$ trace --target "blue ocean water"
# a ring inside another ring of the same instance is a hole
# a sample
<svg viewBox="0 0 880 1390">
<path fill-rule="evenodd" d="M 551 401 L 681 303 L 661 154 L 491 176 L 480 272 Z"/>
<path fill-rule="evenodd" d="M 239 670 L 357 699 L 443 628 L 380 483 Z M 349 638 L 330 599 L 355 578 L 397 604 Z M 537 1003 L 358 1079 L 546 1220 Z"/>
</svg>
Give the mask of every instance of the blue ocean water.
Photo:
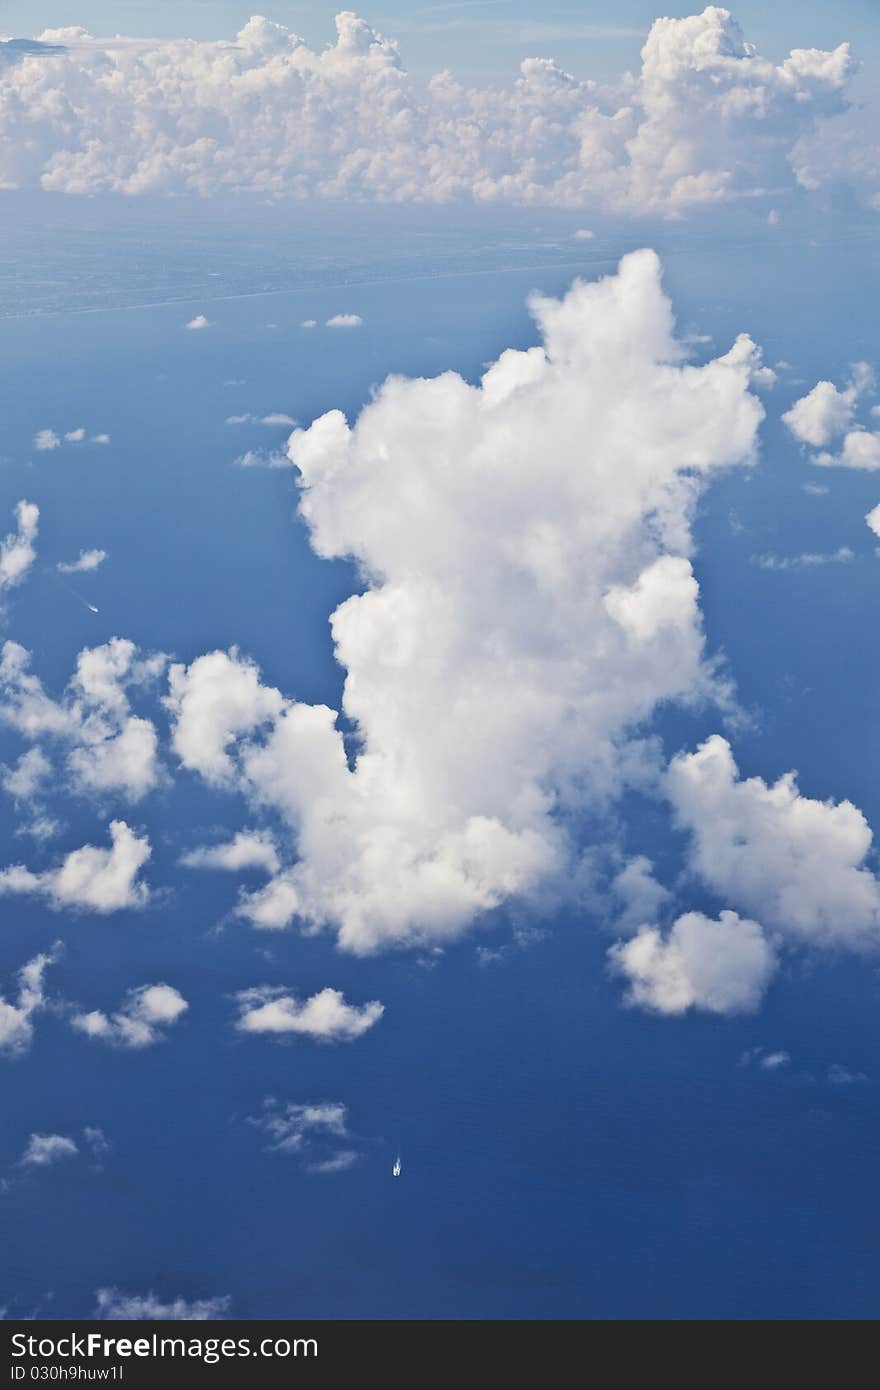
<svg viewBox="0 0 880 1390">
<path fill-rule="evenodd" d="M 481 965 L 475 945 L 510 941 L 503 914 L 439 958 L 403 953 L 357 961 L 335 950 L 329 937 L 265 936 L 229 919 L 236 882 L 176 866 L 182 850 L 246 819 L 242 807 L 181 774 L 127 817 L 154 841 L 148 879 L 164 890 L 145 912 L 65 918 L 28 899 L 2 901 L 0 976 L 7 987 L 20 964 L 61 937 L 66 951 L 49 976 L 50 990 L 85 1007 L 112 1010 L 130 985 L 167 978 L 191 1003 L 168 1042 L 131 1054 L 91 1045 L 53 1011 L 39 1018 L 31 1051 L 1 1065 L 0 1303 L 10 1316 L 86 1316 L 104 1285 L 168 1299 L 229 1295 L 237 1317 L 873 1317 L 880 1278 L 874 1210 L 880 1066 L 875 967 L 854 957 L 791 958 L 760 1014 L 751 1019 L 655 1019 L 624 1008 L 603 963 L 608 937 L 585 913 L 551 916 L 541 938 Z M 531 289 L 561 294 L 575 273 L 599 274 L 635 244 L 657 246 L 681 326 L 713 339 L 695 353 L 723 351 L 743 329 L 789 367 L 769 397 L 759 466 L 715 482 L 700 507 L 697 567 L 710 646 L 725 657 L 751 721 L 732 735 L 742 771 L 772 778 L 795 766 L 807 795 L 851 799 L 879 825 L 876 645 L 869 634 L 880 564 L 863 515 L 880 497 L 871 475 L 822 472 L 826 496 L 802 491 L 816 477 L 777 420 L 795 397 L 873 351 L 878 260 L 872 239 L 848 212 L 763 230 L 743 212 L 721 223 L 616 228 L 604 223 L 589 244 L 571 240 L 583 218 L 526 214 L 324 212 L 141 208 L 12 199 L 0 336 L 0 515 L 24 495 L 42 508 L 38 570 L 9 603 L 5 635 L 33 649 L 34 670 L 58 694 L 82 646 L 120 635 L 183 660 L 236 642 L 286 694 L 338 706 L 342 674 L 334 662 L 326 617 L 359 582 L 349 565 L 317 560 L 297 519 L 290 472 L 236 467 L 244 448 L 280 446 L 285 428 L 223 423 L 230 414 L 285 412 L 304 423 L 333 406 L 354 414 L 389 371 L 425 376 L 452 367 L 472 379 L 502 348 L 536 341 L 524 301 Z M 235 990 L 277 982 L 306 995 L 328 985 L 387 1006 L 381 1024 L 351 1046 L 279 1045 L 233 1032 Z M 252 1118 L 268 1095 L 293 1102 L 343 1100 L 363 1160 L 347 1172 L 318 1175 L 265 1146 Z M 107 808 L 65 800 L 63 833 L 44 850 L 19 837 L 9 799 L 0 804 L 1 861 L 39 865 L 103 833 Z M 112 1145 L 99 1170 L 82 1161 L 29 1175 L 15 1165 L 31 1131 L 76 1134 L 99 1125 Z M 643 807 L 633 813 L 631 840 L 679 872 L 681 844 L 659 812 Z M 92 545 L 111 552 L 104 568 L 73 583 L 101 611 L 94 616 L 47 571 Z M 670 753 L 719 728 L 717 713 L 667 713 L 657 724 Z M 852 547 L 852 563 L 768 572 L 753 557 L 838 550 Z M 109 433 L 112 442 L 34 453 L 35 431 Z M 754 1046 L 790 1052 L 791 1065 L 771 1074 L 738 1064 Z M 342 311 L 363 316 L 357 331 L 303 330 Z M 847 1087 L 826 1082 L 833 1063 L 869 1078 Z M 3 730 L 0 760 L 10 762 L 21 746 Z M 405 1177 L 392 1184 L 389 1163 L 400 1146 Z M 201 312 L 212 326 L 198 333 L 183 326 Z"/>
</svg>

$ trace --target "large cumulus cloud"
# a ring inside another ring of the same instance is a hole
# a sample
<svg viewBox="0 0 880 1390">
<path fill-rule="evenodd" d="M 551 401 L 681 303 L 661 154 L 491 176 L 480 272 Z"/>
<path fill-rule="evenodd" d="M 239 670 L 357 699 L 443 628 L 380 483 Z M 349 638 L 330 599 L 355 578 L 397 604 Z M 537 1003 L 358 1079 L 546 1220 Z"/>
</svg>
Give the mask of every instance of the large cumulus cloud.
<svg viewBox="0 0 880 1390">
<path fill-rule="evenodd" d="M 242 901 L 240 910 L 258 926 L 333 926 L 343 946 L 361 953 L 389 943 L 452 937 L 482 913 L 535 890 L 570 866 L 569 819 L 602 809 L 642 767 L 632 741 L 660 703 L 717 694 L 718 686 L 706 662 L 689 522 L 702 479 L 724 467 L 750 462 L 763 409 L 748 387 L 760 356 L 746 338 L 703 367 L 689 364 L 676 340 L 655 254 L 644 250 L 624 258 L 617 274 L 595 283 L 576 282 L 564 299 L 532 299 L 544 345 L 502 354 L 475 386 L 451 371 L 433 380 L 388 379 L 351 427 L 338 410 L 291 434 L 288 450 L 300 478 L 302 512 L 318 555 L 354 558 L 366 588 L 344 602 L 330 620 L 338 659 L 347 672 L 342 710 L 353 735 L 347 746 L 335 710 L 296 702 L 263 684 L 255 667 L 236 651 L 208 653 L 169 674 L 173 746 L 182 764 L 215 785 L 237 788 L 288 826 L 287 866 Z"/>
<path fill-rule="evenodd" d="M 0 186 L 31 185 L 72 193 L 253 191 L 272 196 L 444 201 L 460 198 L 569 206 L 595 203 L 621 209 L 676 211 L 691 205 L 774 189 L 783 184 L 820 182 L 803 153 L 793 171 L 794 150 L 812 135 L 818 119 L 842 112 L 853 64 L 846 43 L 831 52 L 796 49 L 778 66 L 758 55 L 725 9 L 710 6 L 700 15 L 655 21 L 643 50 L 641 71 L 611 91 L 575 78 L 551 59 L 527 59 L 511 89 L 467 89 L 445 71 L 424 87 L 409 79 L 395 45 L 349 11 L 336 16 L 337 43 L 318 53 L 280 24 L 254 16 L 231 42 L 94 38 L 80 27 L 45 31 L 38 43 L 0 51 Z"/>
</svg>

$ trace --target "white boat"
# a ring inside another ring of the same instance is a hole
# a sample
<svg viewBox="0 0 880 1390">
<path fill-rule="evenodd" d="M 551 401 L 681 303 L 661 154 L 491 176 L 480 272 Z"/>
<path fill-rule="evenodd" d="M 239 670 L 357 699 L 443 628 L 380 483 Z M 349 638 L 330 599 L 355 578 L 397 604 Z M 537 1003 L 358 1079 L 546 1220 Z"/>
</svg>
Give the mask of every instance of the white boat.
<svg viewBox="0 0 880 1390">
<path fill-rule="evenodd" d="M 392 1176 L 396 1178 L 401 1175 L 402 1167 L 400 1156 L 395 1159 L 392 1169 Z"/>
</svg>

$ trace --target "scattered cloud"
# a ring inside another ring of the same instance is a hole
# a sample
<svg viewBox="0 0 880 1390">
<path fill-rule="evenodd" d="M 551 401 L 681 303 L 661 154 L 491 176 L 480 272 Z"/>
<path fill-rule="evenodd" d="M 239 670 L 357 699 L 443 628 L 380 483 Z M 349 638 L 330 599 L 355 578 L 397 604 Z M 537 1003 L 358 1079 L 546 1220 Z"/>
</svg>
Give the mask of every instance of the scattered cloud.
<svg viewBox="0 0 880 1390">
<path fill-rule="evenodd" d="M 6 642 L 0 652 L 0 720 L 29 740 L 52 739 L 67 747 L 66 766 L 74 790 L 87 794 L 117 794 L 135 803 L 161 783 L 162 771 L 158 756 L 158 735 L 152 721 L 132 713 L 127 690 L 150 686 L 164 671 L 168 660 L 162 652 L 143 656 L 131 641 L 114 637 L 108 643 L 80 650 L 75 671 L 59 702 L 51 698 L 30 668 L 30 653 L 17 642 Z"/>
<path fill-rule="evenodd" d="M 14 1002 L 9 1002 L 0 994 L 0 1055 L 16 1056 L 29 1049 L 33 1036 L 33 1015 L 43 1008 L 46 1002 L 44 978 L 46 968 L 57 960 L 61 949 L 60 943 L 56 943 L 49 952 L 38 954 L 22 967 L 17 976 L 18 992 Z"/>
<path fill-rule="evenodd" d="M 81 550 L 77 559 L 72 562 L 59 562 L 56 567 L 61 573 L 82 573 L 94 571 L 100 567 L 107 558 L 107 552 L 102 549 Z"/>
<path fill-rule="evenodd" d="M 362 326 L 363 322 L 362 317 L 356 314 L 346 313 L 339 313 L 329 318 L 326 322 L 326 327 L 331 328 L 350 328 Z"/>
<path fill-rule="evenodd" d="M 268 1138 L 267 1151 L 297 1157 L 307 1172 L 318 1174 L 331 1174 L 346 1171 L 360 1161 L 362 1153 L 354 1148 L 340 1146 L 351 1141 L 347 1123 L 347 1107 L 338 1101 L 313 1104 L 283 1103 L 269 1097 L 264 1103 L 262 1113 L 249 1121 Z"/>
<path fill-rule="evenodd" d="M 317 321 L 314 319 L 307 319 L 302 322 L 300 326 L 305 329 L 313 329 L 317 327 Z"/>
<path fill-rule="evenodd" d="M 854 364 L 848 384 L 842 391 L 828 380 L 819 381 L 807 395 L 797 400 L 782 417 L 783 423 L 800 443 L 822 451 L 811 455 L 812 464 L 823 467 L 843 467 L 871 471 L 880 468 L 880 434 L 870 431 L 855 423 L 855 412 L 860 400 L 874 389 L 875 381 L 873 369 L 865 361 Z M 843 436 L 839 454 L 828 453 L 826 446 Z"/>
<path fill-rule="evenodd" d="M 786 1067 L 790 1064 L 790 1056 L 788 1052 L 784 1051 L 776 1051 L 762 1056 L 758 1062 L 759 1067 L 763 1070 L 770 1071 L 776 1071 Z"/>
<path fill-rule="evenodd" d="M 69 853 L 57 868 L 34 872 L 19 864 L 0 870 L 0 894 L 46 896 L 51 907 L 58 909 L 79 909 L 105 914 L 124 909 L 144 907 L 149 897 L 147 886 L 138 877 L 140 870 L 150 857 L 151 848 L 148 836 L 139 837 L 124 821 L 115 820 L 110 823 L 111 848 L 107 849 L 86 845 Z"/>
<path fill-rule="evenodd" d="M 833 116 L 845 110 L 854 63 L 846 43 L 829 52 L 797 47 L 778 65 L 760 56 L 725 9 L 711 5 L 700 14 L 656 20 L 645 39 L 640 73 L 611 88 L 576 78 L 551 58 L 526 58 L 511 88 L 467 87 L 445 71 L 424 84 L 406 73 L 396 45 L 348 10 L 336 16 L 337 43 L 315 51 L 281 24 L 255 16 L 229 41 L 100 39 L 79 28 L 48 30 L 3 71 L 8 100 L 0 124 L 0 183 L 74 193 L 233 194 L 248 190 L 265 197 L 370 199 L 385 202 L 474 200 L 673 214 L 685 208 L 794 187 L 813 188 L 843 177 L 872 193 L 879 183 L 869 136 L 864 133 L 851 158 L 834 160 Z M 540 44 L 597 33 L 595 26 L 539 23 L 520 28 Z"/>
<path fill-rule="evenodd" d="M 97 1291 L 95 1317 L 101 1320 L 175 1320 L 192 1321 L 217 1320 L 228 1316 L 231 1308 L 231 1298 L 227 1296 L 189 1301 L 179 1296 L 165 1302 L 151 1293 L 144 1295 L 134 1295 L 123 1292 L 116 1288 L 102 1288 Z"/>
<path fill-rule="evenodd" d="M 855 1072 L 839 1064 L 832 1064 L 828 1069 L 826 1077 L 831 1085 L 843 1087 L 865 1082 L 869 1079 L 864 1072 Z"/>
<path fill-rule="evenodd" d="M 36 504 L 21 500 L 15 508 L 16 530 L 9 533 L 0 543 L 0 592 L 16 587 L 23 582 L 30 570 L 36 557 L 36 542 L 40 513 Z"/>
<path fill-rule="evenodd" d="M 363 1035 L 379 1021 L 384 1013 L 384 1006 L 376 1000 L 359 1007 L 347 1004 L 341 991 L 326 988 L 302 1002 L 285 992 L 283 988 L 265 987 L 243 991 L 236 996 L 241 1013 L 235 1025 L 241 1032 L 307 1036 L 320 1041 L 352 1041 Z"/>
<path fill-rule="evenodd" d="M 574 236 L 576 240 L 586 241 L 594 239 L 595 234 L 592 230 L 581 228 L 575 231 Z"/>
<path fill-rule="evenodd" d="M 225 424 L 234 426 L 249 423 L 267 426 L 284 426 L 293 427 L 297 422 L 290 416 L 281 412 L 275 412 L 260 416 L 247 413 L 226 417 Z"/>
<path fill-rule="evenodd" d="M 755 1011 L 776 968 L 776 955 L 758 923 L 724 910 L 716 921 L 694 911 L 677 918 L 666 937 L 655 927 L 641 927 L 632 939 L 615 944 L 609 952 L 612 968 L 628 981 L 628 1002 L 662 1014 L 679 1015 L 693 1008 L 721 1015 Z"/>
<path fill-rule="evenodd" d="M 47 428 L 39 430 L 34 437 L 33 446 L 36 451 L 41 452 L 53 451 L 62 447 L 63 443 L 74 444 L 79 444 L 87 441 L 94 444 L 105 445 L 110 443 L 110 434 L 100 433 L 89 436 L 85 427 L 79 426 L 63 433 L 63 437 L 54 430 Z"/>
<path fill-rule="evenodd" d="M 47 1167 L 64 1160 L 78 1156 L 79 1148 L 72 1138 L 56 1134 L 43 1134 L 33 1133 L 30 1138 L 23 1154 L 19 1162 L 21 1166 Z"/>
<path fill-rule="evenodd" d="M 70 1025 L 87 1036 L 125 1048 L 140 1049 L 164 1040 L 167 1029 L 177 1022 L 190 1005 L 174 987 L 160 983 L 130 990 L 120 1010 L 109 1016 L 100 1011 L 74 1014 Z"/>
<path fill-rule="evenodd" d="M 179 862 L 186 867 L 200 869 L 216 869 L 236 872 L 247 869 L 258 868 L 273 876 L 278 872 L 280 865 L 277 852 L 272 837 L 264 832 L 243 830 L 236 833 L 231 841 L 213 846 L 199 847 L 184 854 Z"/>
<path fill-rule="evenodd" d="M 855 559 L 854 552 L 848 547 L 844 546 L 834 552 L 824 553 L 814 553 L 808 552 L 792 556 L 782 557 L 772 554 L 751 557 L 751 562 L 762 569 L 780 571 L 815 568 L 837 563 L 850 563 Z"/>
<path fill-rule="evenodd" d="M 212 326 L 210 322 L 204 314 L 198 314 L 185 324 L 186 329 L 193 331 L 198 331 Z"/>
</svg>

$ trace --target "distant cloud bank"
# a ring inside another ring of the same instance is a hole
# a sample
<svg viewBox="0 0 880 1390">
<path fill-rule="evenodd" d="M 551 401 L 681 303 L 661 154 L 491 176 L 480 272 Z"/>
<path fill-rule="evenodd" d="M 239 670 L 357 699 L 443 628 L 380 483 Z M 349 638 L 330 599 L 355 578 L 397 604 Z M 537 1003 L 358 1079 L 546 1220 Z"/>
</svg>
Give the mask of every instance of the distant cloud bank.
<svg viewBox="0 0 880 1390">
<path fill-rule="evenodd" d="M 65 193 L 219 193 L 248 191 L 272 198 L 350 198 L 391 202 L 459 200 L 668 212 L 794 186 L 813 188 L 843 176 L 859 180 L 870 196 L 880 185 L 877 152 L 850 129 L 840 136 L 826 119 L 847 110 L 846 90 L 855 66 L 847 43 L 831 51 L 795 48 L 779 66 L 757 54 L 727 10 L 712 5 L 698 15 L 656 19 L 644 44 L 641 69 L 612 88 L 576 78 L 550 58 L 527 58 L 510 89 L 465 87 L 446 71 L 421 84 L 404 71 L 397 45 L 350 11 L 336 16 L 337 43 L 317 52 L 284 26 L 256 15 L 229 41 L 101 39 L 76 26 L 46 31 L 30 46 L 0 45 L 0 187 L 34 186 Z"/>
</svg>

